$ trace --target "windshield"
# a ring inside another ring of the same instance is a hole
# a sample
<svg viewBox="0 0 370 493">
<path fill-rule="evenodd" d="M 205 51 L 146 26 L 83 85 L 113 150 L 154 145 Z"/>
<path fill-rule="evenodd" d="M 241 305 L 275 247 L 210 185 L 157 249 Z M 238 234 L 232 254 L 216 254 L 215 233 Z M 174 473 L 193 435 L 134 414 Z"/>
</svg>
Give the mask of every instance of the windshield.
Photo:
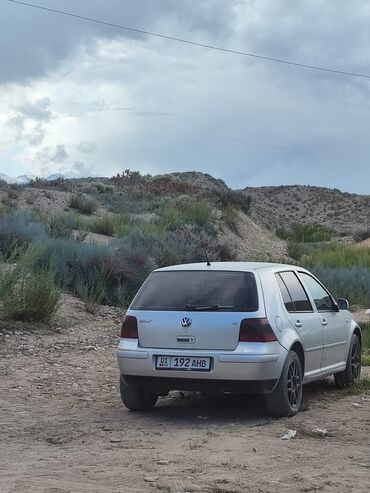
<svg viewBox="0 0 370 493">
<path fill-rule="evenodd" d="M 255 279 L 253 274 L 249 272 L 209 271 L 164 271 L 162 272 L 155 272 L 147 279 L 131 304 L 130 309 L 135 310 L 168 311 L 218 311 L 251 312 L 258 310 L 258 299 Z"/>
</svg>

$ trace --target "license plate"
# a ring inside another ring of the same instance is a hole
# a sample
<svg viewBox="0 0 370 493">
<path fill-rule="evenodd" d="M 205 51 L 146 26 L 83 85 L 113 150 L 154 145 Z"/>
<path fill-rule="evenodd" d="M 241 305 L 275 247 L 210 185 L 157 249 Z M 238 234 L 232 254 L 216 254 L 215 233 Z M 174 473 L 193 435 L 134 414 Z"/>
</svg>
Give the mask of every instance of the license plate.
<svg viewBox="0 0 370 493">
<path fill-rule="evenodd" d="M 210 371 L 210 362 L 211 358 L 207 357 L 199 357 L 177 356 L 157 356 L 156 361 L 156 369 L 160 370 L 163 369 L 171 370 L 194 371 Z"/>
</svg>

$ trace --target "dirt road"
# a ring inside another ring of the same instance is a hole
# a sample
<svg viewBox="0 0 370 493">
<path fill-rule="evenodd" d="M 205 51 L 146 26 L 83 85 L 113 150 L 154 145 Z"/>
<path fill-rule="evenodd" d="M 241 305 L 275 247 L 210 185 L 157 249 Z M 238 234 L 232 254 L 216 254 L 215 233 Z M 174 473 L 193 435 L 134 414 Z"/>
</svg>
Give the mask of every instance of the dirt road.
<svg viewBox="0 0 370 493">
<path fill-rule="evenodd" d="M 305 388 L 305 411 L 295 418 L 279 420 L 270 419 L 266 414 L 262 401 L 255 397 L 185 395 L 178 393 L 162 399 L 150 414 L 134 414 L 123 409 L 119 397 L 114 345 L 118 330 L 117 317 L 113 310 L 106 309 L 96 317 L 86 314 L 79 303 L 67 297 L 62 310 L 63 327 L 57 332 L 27 332 L 11 334 L 3 331 L 0 337 L 0 492 L 90 493 L 107 492 L 203 492 L 207 493 L 284 492 L 368 492 L 370 480 L 370 395 L 350 396 L 338 391 L 328 382 Z M 297 430 L 296 438 L 288 440 L 280 439 L 290 429 Z M 314 429 L 328 429 L 324 436 Z"/>
</svg>

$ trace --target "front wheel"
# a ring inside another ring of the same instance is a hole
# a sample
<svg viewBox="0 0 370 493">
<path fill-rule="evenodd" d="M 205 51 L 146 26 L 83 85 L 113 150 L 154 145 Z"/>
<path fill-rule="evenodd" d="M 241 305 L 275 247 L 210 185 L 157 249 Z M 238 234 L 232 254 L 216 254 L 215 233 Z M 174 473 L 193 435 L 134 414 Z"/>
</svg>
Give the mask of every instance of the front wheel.
<svg viewBox="0 0 370 493">
<path fill-rule="evenodd" d="M 335 374 L 334 377 L 336 385 L 341 388 L 352 385 L 360 380 L 361 366 L 361 344 L 359 339 L 357 335 L 353 334 L 352 336 L 348 354 L 346 367 L 344 371 Z"/>
<path fill-rule="evenodd" d="M 123 403 L 129 410 L 136 411 L 143 411 L 152 409 L 155 405 L 158 399 L 158 395 L 153 393 L 148 390 L 129 385 L 124 380 L 123 375 L 120 378 L 120 390 L 121 398 Z"/>
<path fill-rule="evenodd" d="M 297 354 L 292 350 L 288 355 L 279 381 L 273 392 L 265 396 L 265 400 L 268 411 L 271 415 L 279 417 L 287 417 L 295 415 L 299 411 L 302 400 L 302 393 L 303 379 L 301 362 Z"/>
</svg>

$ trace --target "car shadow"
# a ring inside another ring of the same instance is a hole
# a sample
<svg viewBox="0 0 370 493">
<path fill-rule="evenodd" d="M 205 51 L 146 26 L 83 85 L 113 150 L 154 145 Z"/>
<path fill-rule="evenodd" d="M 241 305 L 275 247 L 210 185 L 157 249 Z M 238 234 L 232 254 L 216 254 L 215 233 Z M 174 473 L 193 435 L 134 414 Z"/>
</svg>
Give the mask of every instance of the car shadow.
<svg viewBox="0 0 370 493">
<path fill-rule="evenodd" d="M 251 394 L 228 394 L 216 393 L 210 394 L 190 392 L 171 392 L 168 397 L 160 398 L 155 408 L 152 412 L 152 417 L 168 421 L 166 422 L 174 421 L 178 424 L 182 422 L 187 425 L 190 422 L 220 424 L 243 422 L 253 426 L 265 424 L 271 419 L 266 410 L 263 396 Z"/>
<path fill-rule="evenodd" d="M 199 425 L 207 423 L 215 425 L 222 425 L 234 423 L 243 423 L 249 426 L 257 426 L 266 425 L 274 419 L 267 412 L 263 396 L 252 394 L 232 394 L 189 392 L 177 392 L 171 392 L 168 396 L 159 398 L 157 405 L 146 417 L 150 415 L 150 419 L 169 423 L 173 422 L 177 425 L 186 425 L 190 423 Z M 336 387 L 332 378 L 305 385 L 302 407 L 303 412 L 320 403 L 324 405 L 333 399 L 340 397 L 341 393 Z"/>
</svg>

